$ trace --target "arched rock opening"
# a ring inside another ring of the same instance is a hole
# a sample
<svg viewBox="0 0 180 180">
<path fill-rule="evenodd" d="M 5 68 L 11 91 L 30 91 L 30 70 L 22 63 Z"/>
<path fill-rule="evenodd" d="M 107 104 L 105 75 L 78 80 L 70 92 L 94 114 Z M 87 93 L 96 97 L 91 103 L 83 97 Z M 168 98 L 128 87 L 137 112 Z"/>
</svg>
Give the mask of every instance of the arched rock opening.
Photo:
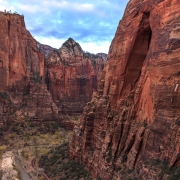
<svg viewBox="0 0 180 180">
<path fill-rule="evenodd" d="M 136 37 L 135 42 L 130 55 L 129 58 L 127 65 L 126 72 L 125 80 L 124 89 L 128 89 L 127 88 L 131 90 L 135 87 L 136 83 L 138 80 L 141 74 L 141 70 L 143 66 L 144 60 L 145 60 L 149 49 L 150 43 L 151 42 L 152 32 L 149 21 L 149 13 L 144 13 L 143 16 L 141 23 L 141 27 L 138 32 Z"/>
</svg>

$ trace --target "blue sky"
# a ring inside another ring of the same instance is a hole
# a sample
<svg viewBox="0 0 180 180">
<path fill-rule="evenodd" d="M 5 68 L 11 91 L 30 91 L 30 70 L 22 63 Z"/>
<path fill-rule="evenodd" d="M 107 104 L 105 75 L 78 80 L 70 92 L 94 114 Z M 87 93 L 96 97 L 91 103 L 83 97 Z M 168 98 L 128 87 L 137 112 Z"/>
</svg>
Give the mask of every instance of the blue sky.
<svg viewBox="0 0 180 180">
<path fill-rule="evenodd" d="M 81 0 L 17 0 L 0 0 L 0 11 L 11 10 L 11 12 L 16 12 L 25 16 L 26 27 L 31 33 L 34 37 L 37 40 L 41 43 L 49 45 L 56 48 L 60 48 L 63 42 L 70 37 L 77 41 L 85 51 L 88 51 L 92 53 L 96 53 L 101 52 L 108 53 L 109 47 L 118 25 L 119 21 L 122 17 L 126 5 L 129 0 L 89 0 L 85 1 Z"/>
</svg>

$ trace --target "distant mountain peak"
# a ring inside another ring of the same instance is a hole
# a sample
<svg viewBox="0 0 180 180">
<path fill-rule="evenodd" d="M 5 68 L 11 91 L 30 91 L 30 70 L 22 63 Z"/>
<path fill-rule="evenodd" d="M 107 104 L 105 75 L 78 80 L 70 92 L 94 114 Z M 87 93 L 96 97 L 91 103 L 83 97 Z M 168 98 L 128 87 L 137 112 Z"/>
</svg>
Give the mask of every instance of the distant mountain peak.
<svg viewBox="0 0 180 180">
<path fill-rule="evenodd" d="M 69 38 L 62 44 L 62 48 L 64 46 L 69 46 L 69 45 L 73 46 L 77 45 L 80 46 L 79 43 L 77 43 L 74 39 L 70 38 Z"/>
</svg>

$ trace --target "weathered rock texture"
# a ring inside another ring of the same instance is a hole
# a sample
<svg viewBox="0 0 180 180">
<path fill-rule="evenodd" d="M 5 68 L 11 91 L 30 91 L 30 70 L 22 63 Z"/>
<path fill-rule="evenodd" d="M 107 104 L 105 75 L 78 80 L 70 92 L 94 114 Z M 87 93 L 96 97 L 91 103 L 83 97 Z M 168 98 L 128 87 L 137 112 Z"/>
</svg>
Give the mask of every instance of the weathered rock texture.
<svg viewBox="0 0 180 180">
<path fill-rule="evenodd" d="M 46 59 L 46 82 L 50 91 L 52 95 L 53 100 L 56 104 L 60 112 L 71 114 L 74 113 L 81 113 L 87 102 L 91 100 L 93 92 L 97 90 L 97 81 L 100 76 L 104 66 L 106 58 L 106 54 L 102 53 L 98 55 L 91 54 L 83 51 L 80 45 L 71 38 L 69 38 L 62 46 L 59 50 L 55 50 L 51 53 L 49 53 Z"/>
<path fill-rule="evenodd" d="M 58 114 L 59 112 L 70 113 L 77 113 L 81 112 L 87 102 L 91 100 L 92 93 L 97 89 L 97 80 L 100 75 L 105 63 L 106 54 L 100 53 L 99 55 L 95 55 L 88 53 L 84 53 L 79 44 L 72 39 L 71 38 L 66 41 L 60 49 L 53 48 L 47 45 L 43 45 L 37 42 L 26 29 L 23 16 L 16 14 L 0 12 L 0 80 L 0 126 L 8 120 L 16 119 L 19 116 L 26 116 L 33 120 L 41 121 L 44 120 L 55 120 L 59 119 Z M 61 119 L 61 122 L 67 127 L 72 127 L 74 123 L 67 122 Z"/>
<path fill-rule="evenodd" d="M 33 74 L 40 75 L 38 76 L 43 77 L 44 73 L 44 59 L 42 54 L 38 50 L 36 45 L 36 41 L 32 38 L 31 34 L 26 30 L 24 22 L 24 17 L 17 14 L 3 13 L 2 11 L 0 14 L 0 31 L 1 35 L 0 42 L 0 76 L 1 74 L 0 83 L 0 90 L 7 90 L 7 88 L 12 88 L 19 91 L 25 91 L 25 88 L 29 85 L 26 85 L 30 78 L 30 75 Z"/>
<path fill-rule="evenodd" d="M 45 58 L 47 58 L 49 54 L 57 50 L 56 48 L 52 48 L 51 46 L 42 44 L 38 42 L 37 43 L 37 47 L 40 52 L 44 54 Z"/>
<path fill-rule="evenodd" d="M 40 53 L 37 47 L 37 42 L 26 29 L 24 22 L 24 17 L 17 14 L 6 13 L 0 12 L 0 35 L 1 33 L 0 42 L 0 118 L 3 122 L 9 119 L 15 119 L 15 116 L 21 115 L 30 117 L 34 119 L 40 119 L 42 120 L 47 119 L 51 120 L 59 112 L 56 106 L 53 102 L 50 94 L 47 90 L 46 84 L 42 82 L 44 82 L 44 55 Z"/>
<path fill-rule="evenodd" d="M 13 93 L 15 92 L 1 92 L 0 94 L 1 102 L 2 102 L 0 111 L 2 115 L 7 114 L 14 114 L 18 117 L 19 116 L 27 116 L 35 120 L 52 120 L 53 116 L 57 116 L 58 112 L 58 110 L 56 106 L 53 102 L 50 94 L 47 89 L 46 85 L 42 83 L 30 83 L 29 88 L 29 92 L 30 93 L 26 94 L 19 92 Z M 54 112 L 54 114 L 51 113 Z"/>
<path fill-rule="evenodd" d="M 70 154 L 72 158 L 85 164 L 94 177 L 98 177 L 104 180 L 117 179 L 135 178 L 142 179 L 168 179 L 168 175 L 158 174 L 159 168 L 154 168 L 152 162 L 168 162 L 168 165 L 172 167 L 180 165 L 180 76 L 180 5 L 179 0 L 130 0 L 123 16 L 111 45 L 108 57 L 108 62 L 99 82 L 98 93 L 94 94 L 93 99 L 89 102 L 84 110 L 80 125 L 74 129 L 74 134 L 70 143 Z"/>
</svg>

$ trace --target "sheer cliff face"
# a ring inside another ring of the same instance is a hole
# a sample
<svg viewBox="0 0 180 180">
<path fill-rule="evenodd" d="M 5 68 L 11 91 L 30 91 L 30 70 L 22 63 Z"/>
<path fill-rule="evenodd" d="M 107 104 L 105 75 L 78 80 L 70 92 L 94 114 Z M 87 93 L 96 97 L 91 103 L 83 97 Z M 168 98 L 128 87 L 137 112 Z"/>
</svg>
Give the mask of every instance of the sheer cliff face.
<svg viewBox="0 0 180 180">
<path fill-rule="evenodd" d="M 158 177 L 158 169 L 149 167 L 146 163 L 155 160 L 161 162 L 166 160 L 170 166 L 180 165 L 180 146 L 179 142 L 180 130 L 180 34 L 180 5 L 178 0 L 147 0 L 143 1 L 135 0 L 131 0 L 128 4 L 123 17 L 119 24 L 117 31 L 110 47 L 107 64 L 99 82 L 98 93 L 94 94 L 93 99 L 87 105 L 84 110 L 80 126 L 74 129 L 74 134 L 70 143 L 70 153 L 71 157 L 84 163 L 93 176 L 99 177 L 103 179 L 124 179 L 127 175 L 127 169 L 133 170 L 134 176 L 143 179 L 153 179 Z M 162 179 L 167 179 L 164 175 Z"/>
<path fill-rule="evenodd" d="M 0 123 L 1 121 L 5 122 L 9 120 L 15 120 L 19 116 L 27 116 L 33 119 L 40 120 L 49 119 L 49 120 L 53 119 L 58 112 L 57 108 L 53 102 L 50 94 L 47 90 L 45 83 L 43 83 L 44 75 L 44 55 L 38 51 L 37 44 L 36 40 L 32 37 L 30 33 L 26 30 L 24 22 L 24 17 L 17 14 L 15 14 L 0 12 L 0 74 Z"/>
<path fill-rule="evenodd" d="M 77 113 L 81 112 L 87 102 L 91 100 L 92 93 L 97 89 L 97 80 L 104 66 L 106 55 L 102 53 L 99 55 L 95 55 L 88 53 L 84 53 L 79 44 L 70 38 L 66 41 L 60 49 L 56 49 L 49 46 L 38 43 L 25 28 L 24 17 L 17 14 L 15 14 L 0 12 L 0 34 L 1 32 L 0 41 L 0 123 L 3 121 L 12 120 L 19 116 L 26 116 L 36 120 L 55 120 L 57 117 L 58 111 L 66 113 Z"/>
<path fill-rule="evenodd" d="M 37 74 L 40 76 L 44 76 L 44 59 L 42 54 L 38 50 L 36 45 L 36 41 L 32 38 L 31 34 L 26 30 L 24 22 L 24 17 L 17 14 L 4 13 L 2 11 L 0 14 L 0 31 L 1 35 L 0 42 L 0 73 L 2 78 L 0 78 L 0 90 L 5 90 L 12 87 L 19 91 L 25 91 L 20 88 L 25 88 L 25 80 L 29 79 L 31 74 Z"/>
<path fill-rule="evenodd" d="M 84 53 L 80 45 L 71 38 L 69 38 L 62 46 L 61 48 L 50 53 L 46 59 L 46 80 L 53 99 L 55 103 L 56 103 L 58 107 L 60 112 L 67 113 L 81 113 L 87 102 L 91 100 L 93 92 L 97 90 L 97 80 L 101 73 L 104 66 L 105 62 L 101 56 L 88 53 Z"/>
</svg>

